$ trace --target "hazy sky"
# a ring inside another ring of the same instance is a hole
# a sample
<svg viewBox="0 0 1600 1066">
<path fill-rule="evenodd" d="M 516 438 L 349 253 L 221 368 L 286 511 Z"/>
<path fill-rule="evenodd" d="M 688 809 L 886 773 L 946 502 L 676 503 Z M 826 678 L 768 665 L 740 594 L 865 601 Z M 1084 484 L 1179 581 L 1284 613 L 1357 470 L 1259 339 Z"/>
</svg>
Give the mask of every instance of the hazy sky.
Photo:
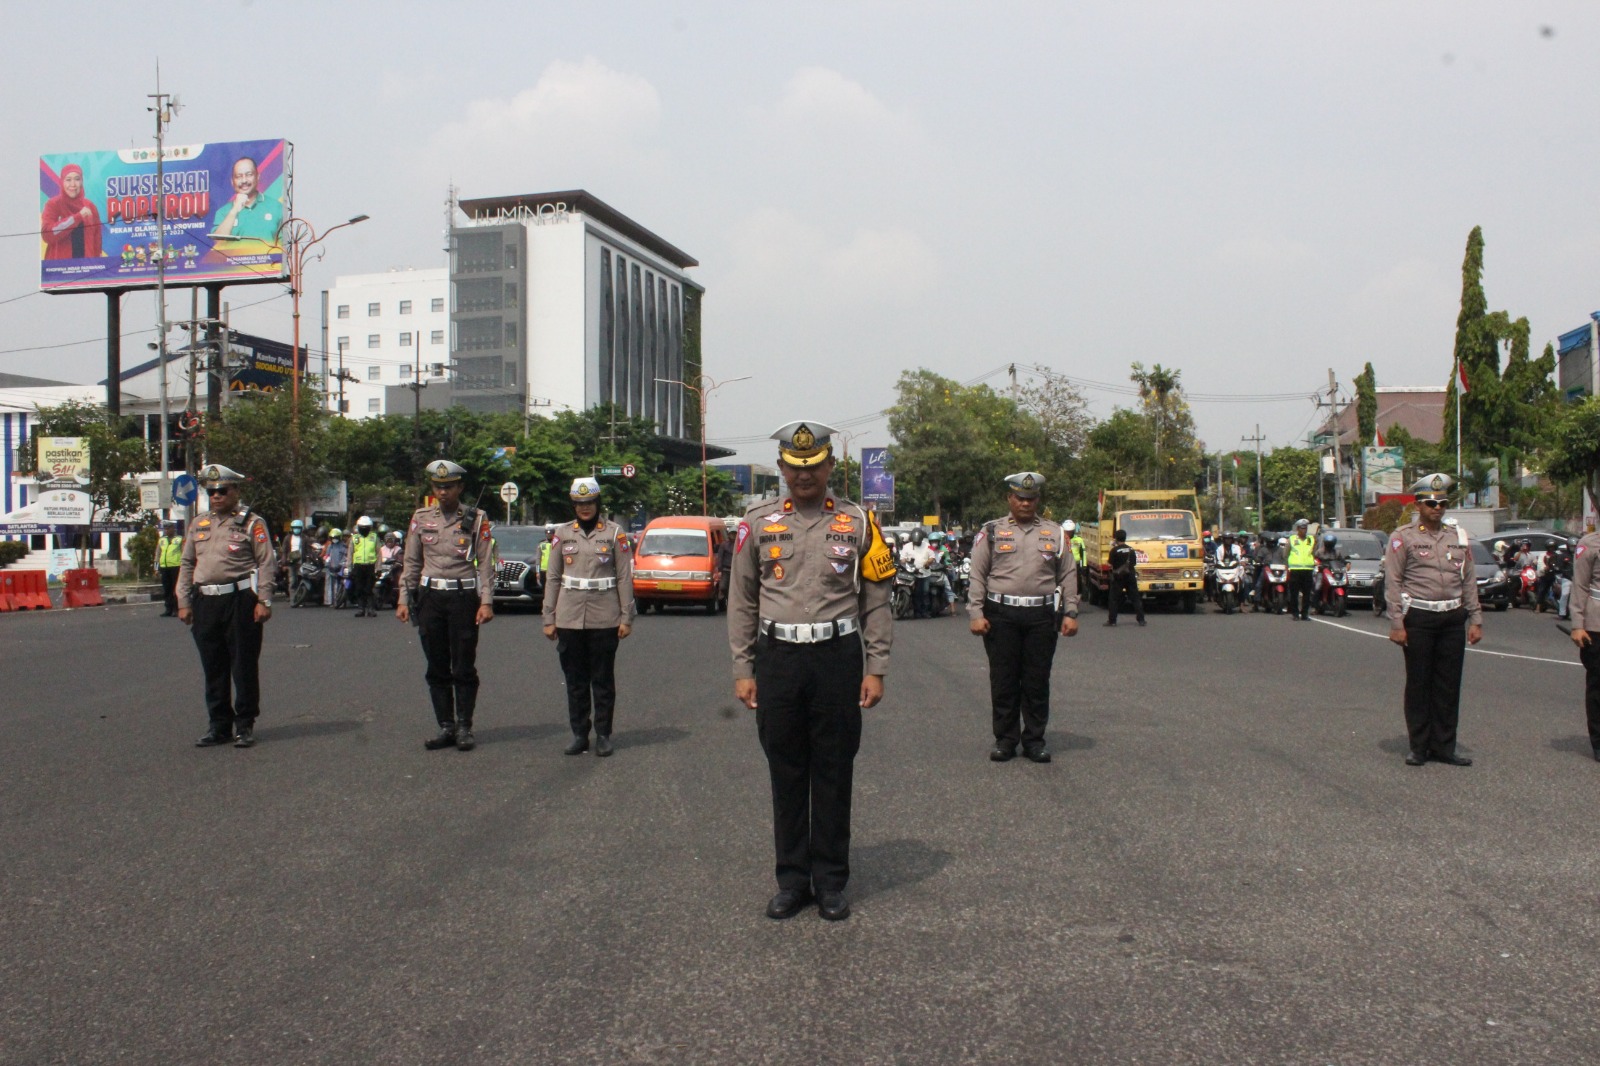
<svg viewBox="0 0 1600 1066">
<path fill-rule="evenodd" d="M 285 136 L 296 144 L 296 212 L 325 226 L 362 212 L 373 220 L 334 237 L 306 280 L 315 333 L 316 295 L 336 274 L 443 265 L 444 199 L 453 181 L 464 198 L 583 187 L 701 260 L 707 371 L 715 378 L 752 374 L 712 397 L 712 439 L 757 439 L 789 419 L 854 420 L 892 403 L 896 375 L 918 365 L 967 382 L 1017 362 L 1124 389 L 1132 360 L 1180 368 L 1185 387 L 1202 396 L 1311 395 L 1334 367 L 1345 386 L 1369 359 L 1381 385 L 1443 384 L 1448 374 L 1466 233 L 1484 226 L 1489 306 L 1529 317 L 1538 347 L 1600 308 L 1595 200 L 1600 5 L 1574 0 L 1383 2 L 797 3 L 169 3 L 146 9 L 14 2 L 6 4 L 0 210 L 0 301 L 38 289 L 38 155 L 151 144 L 155 65 L 186 106 L 169 129 L 170 144 Z M 0 305 L 0 371 L 91 382 L 104 376 L 104 298 L 36 294 Z M 1316 414 L 1308 398 L 1265 402 L 1196 401 L 1199 429 L 1209 448 L 1232 447 L 1259 422 L 1270 446 L 1303 439 Z M 287 294 L 234 317 L 238 327 L 288 340 Z M 153 295 L 125 298 L 124 329 L 147 329 L 154 320 Z M 236 307 L 287 290 L 237 287 L 224 292 Z M 1099 415 L 1132 400 L 1115 390 L 1087 392 Z M 883 420 L 863 426 L 856 446 L 889 443 Z M 145 355 L 143 333 L 124 342 L 125 366 Z M 765 441 L 743 455 L 769 461 Z"/>
</svg>

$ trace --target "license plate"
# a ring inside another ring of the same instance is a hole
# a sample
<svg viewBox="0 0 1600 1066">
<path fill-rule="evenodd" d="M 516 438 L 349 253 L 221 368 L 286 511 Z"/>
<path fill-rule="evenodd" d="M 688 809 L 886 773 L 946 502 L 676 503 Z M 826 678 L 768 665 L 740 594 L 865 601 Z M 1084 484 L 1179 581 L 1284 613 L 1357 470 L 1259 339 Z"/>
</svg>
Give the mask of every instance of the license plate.
<svg viewBox="0 0 1600 1066">
<path fill-rule="evenodd" d="M 684 587 L 682 582 L 664 582 L 657 582 L 656 588 L 661 591 L 681 591 Z"/>
<path fill-rule="evenodd" d="M 1153 583 L 1150 587 L 1152 591 L 1167 590 L 1173 590 L 1175 587 L 1174 583 L 1168 582 L 1159 582 L 1157 583 Z"/>
</svg>

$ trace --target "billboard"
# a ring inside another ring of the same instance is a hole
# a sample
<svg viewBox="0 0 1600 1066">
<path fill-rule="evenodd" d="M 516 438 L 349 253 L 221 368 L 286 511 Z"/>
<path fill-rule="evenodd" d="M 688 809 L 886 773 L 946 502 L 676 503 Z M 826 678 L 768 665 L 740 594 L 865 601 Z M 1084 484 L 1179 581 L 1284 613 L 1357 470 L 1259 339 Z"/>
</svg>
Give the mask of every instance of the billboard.
<svg viewBox="0 0 1600 1066">
<path fill-rule="evenodd" d="M 1400 447 L 1365 447 L 1363 451 L 1363 474 L 1365 482 L 1365 496 L 1370 501 L 1402 493 L 1405 487 L 1403 474 L 1404 462 L 1404 450 Z"/>
<path fill-rule="evenodd" d="M 40 158 L 41 289 L 63 291 L 153 287 L 164 268 L 166 285 L 282 279 L 287 265 L 277 234 L 292 211 L 292 145 L 283 139 L 165 146 L 159 197 L 155 147 L 47 155 Z M 156 233 L 163 196 L 166 220 L 164 235 Z"/>
<path fill-rule="evenodd" d="M 295 362 L 292 345 L 257 336 L 233 331 L 227 345 L 227 359 L 231 372 L 229 385 L 230 391 L 269 390 L 292 388 L 292 376 Z M 301 375 L 306 372 L 307 350 L 302 346 L 298 362 Z"/>
<path fill-rule="evenodd" d="M 894 475 L 887 470 L 889 449 L 885 447 L 862 447 L 861 454 L 862 503 L 875 505 L 880 509 L 892 511 L 894 507 L 895 488 Z"/>
</svg>

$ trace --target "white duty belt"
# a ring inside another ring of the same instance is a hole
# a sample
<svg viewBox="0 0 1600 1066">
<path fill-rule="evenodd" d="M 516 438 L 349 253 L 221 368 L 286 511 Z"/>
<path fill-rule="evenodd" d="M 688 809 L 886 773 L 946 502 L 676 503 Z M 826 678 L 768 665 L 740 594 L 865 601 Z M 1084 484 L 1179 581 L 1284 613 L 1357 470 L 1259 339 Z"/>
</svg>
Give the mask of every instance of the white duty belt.
<svg viewBox="0 0 1600 1066">
<path fill-rule="evenodd" d="M 233 583 L 205 584 L 194 586 L 201 595 L 210 596 L 221 596 L 248 589 L 253 590 L 257 589 L 257 577 L 253 572 L 249 577 Z"/>
<path fill-rule="evenodd" d="M 1452 611 L 1463 606 L 1463 600 L 1459 598 L 1446 600 L 1425 600 L 1414 598 L 1407 594 L 1402 594 L 1401 601 L 1403 610 L 1412 608 L 1416 608 L 1436 613 Z"/>
<path fill-rule="evenodd" d="M 1030 607 L 1055 606 L 1057 602 L 1057 596 L 1053 594 L 1048 596 L 1016 596 L 993 593 L 988 593 L 985 598 L 990 602 L 1002 604 L 1008 606 Z"/>
<path fill-rule="evenodd" d="M 562 588 L 577 590 L 605 590 L 615 588 L 618 580 L 614 577 L 604 578 L 581 578 L 562 574 Z"/>
<path fill-rule="evenodd" d="M 458 590 L 469 590 L 478 588 L 478 578 L 456 579 L 448 579 L 425 577 L 420 579 L 422 587 L 443 591 Z"/>
<path fill-rule="evenodd" d="M 854 617 L 828 622 L 797 624 L 778 623 L 763 619 L 761 625 L 763 630 L 779 641 L 800 644 L 824 642 L 838 636 L 845 636 L 858 631 L 859 625 Z"/>
</svg>

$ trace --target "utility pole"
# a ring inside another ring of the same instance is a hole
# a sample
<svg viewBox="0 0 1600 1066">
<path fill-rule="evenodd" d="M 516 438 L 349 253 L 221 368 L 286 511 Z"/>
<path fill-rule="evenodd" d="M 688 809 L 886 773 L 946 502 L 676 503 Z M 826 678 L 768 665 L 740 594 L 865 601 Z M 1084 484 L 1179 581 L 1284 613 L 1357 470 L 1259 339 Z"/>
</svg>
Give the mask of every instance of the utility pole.
<svg viewBox="0 0 1600 1066">
<path fill-rule="evenodd" d="M 157 347 L 159 368 L 161 477 L 163 501 L 162 511 L 166 512 L 166 497 L 170 490 L 169 475 L 169 401 L 167 367 L 168 326 L 165 304 L 165 280 L 167 257 L 164 169 L 164 129 L 180 106 L 175 96 L 160 92 L 159 64 L 157 70 L 157 91 L 147 96 L 155 103 L 146 110 L 154 113 L 156 120 L 157 176 L 156 188 L 157 244 L 156 250 L 158 334 Z"/>
<path fill-rule="evenodd" d="M 1341 528 L 1346 527 L 1346 519 L 1340 450 L 1340 435 L 1338 401 L 1338 387 L 1335 372 L 1331 367 L 1328 372 L 1328 397 L 1326 401 L 1318 400 L 1318 408 L 1327 407 L 1330 412 L 1330 419 L 1335 486 L 1335 507 L 1336 525 Z M 1319 469 L 1319 487 L 1321 483 L 1321 473 Z"/>
<path fill-rule="evenodd" d="M 1264 439 L 1260 432 L 1258 423 L 1255 428 L 1255 435 L 1251 437 L 1241 437 L 1241 442 L 1254 443 L 1257 457 L 1257 506 L 1256 517 L 1258 530 L 1264 528 L 1264 511 L 1262 477 L 1262 459 L 1261 444 Z"/>
</svg>

